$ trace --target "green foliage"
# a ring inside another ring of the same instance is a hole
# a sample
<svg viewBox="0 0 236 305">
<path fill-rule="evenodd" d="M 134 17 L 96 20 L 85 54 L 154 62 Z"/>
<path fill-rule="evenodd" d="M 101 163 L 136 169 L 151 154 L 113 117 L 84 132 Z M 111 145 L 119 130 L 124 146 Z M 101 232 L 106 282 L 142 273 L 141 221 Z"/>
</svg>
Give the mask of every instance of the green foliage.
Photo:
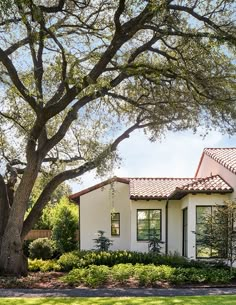
<svg viewBox="0 0 236 305">
<path fill-rule="evenodd" d="M 161 252 L 162 246 L 164 243 L 164 242 L 160 240 L 156 232 L 156 229 L 155 231 L 154 229 L 153 234 L 149 240 L 148 244 L 148 248 L 150 252 L 155 252 L 156 254 L 160 254 Z"/>
<path fill-rule="evenodd" d="M 29 271 L 34 272 L 40 271 L 42 272 L 57 271 L 61 271 L 61 268 L 59 264 L 54 260 L 49 260 L 35 259 L 33 260 L 29 259 L 28 264 Z"/>
<path fill-rule="evenodd" d="M 226 200 L 223 205 L 217 205 L 213 207 L 213 212 L 211 215 L 207 215 L 203 216 L 204 227 L 199 232 L 194 232 L 197 236 L 198 241 L 202 246 L 207 248 L 210 247 L 214 252 L 216 257 L 226 259 L 231 267 L 231 273 L 232 271 L 232 266 L 236 259 L 236 233 L 235 229 L 236 217 L 236 201 Z"/>
<path fill-rule="evenodd" d="M 95 251 L 74 251 L 63 255 L 58 259 L 62 269 L 68 271 L 75 267 L 87 267 L 90 265 L 105 265 L 111 267 L 115 265 L 122 264 L 131 264 L 133 265 L 138 264 L 149 265 L 147 264 L 162 265 L 166 265 L 174 267 L 191 268 L 189 267 L 200 268 L 225 268 L 226 266 L 221 262 L 213 261 L 191 260 L 191 261 L 177 254 L 161 255 L 151 252 L 147 253 L 127 251 L 103 251 L 99 252 Z"/>
<path fill-rule="evenodd" d="M 124 284 L 129 278 L 133 276 L 134 272 L 134 269 L 132 264 L 126 263 L 128 264 L 118 264 L 113 266 L 110 270 L 112 279 L 116 282 Z"/>
<path fill-rule="evenodd" d="M 34 259 L 35 258 L 46 260 L 52 258 L 54 250 L 54 242 L 51 240 L 47 238 L 38 238 L 30 243 L 29 248 L 29 254 L 30 258 Z"/>
<path fill-rule="evenodd" d="M 113 241 L 108 238 L 105 235 L 104 237 L 105 232 L 103 230 L 99 230 L 97 234 L 98 234 L 98 238 L 94 239 L 96 250 L 101 251 L 108 251 L 110 247 L 113 243 Z"/>
<path fill-rule="evenodd" d="M 69 252 L 69 253 L 62 254 L 58 260 L 58 264 L 60 265 L 62 270 L 65 271 L 69 271 L 76 267 L 78 267 L 80 260 L 80 258 L 76 252 Z"/>
<path fill-rule="evenodd" d="M 109 270 L 110 272 L 109 267 L 103 265 L 99 266 L 92 265 L 87 268 L 83 269 L 75 269 L 69 272 L 69 274 L 63 277 L 62 280 L 71 285 L 82 284 L 84 284 L 89 287 L 94 288 L 101 286 L 108 280 Z"/>
<path fill-rule="evenodd" d="M 29 257 L 29 247 L 31 243 L 33 240 L 24 240 L 23 245 L 23 252 L 26 257 Z"/>
<path fill-rule="evenodd" d="M 60 202 L 56 208 L 55 215 L 53 223 L 52 238 L 55 242 L 56 249 L 61 253 L 68 252 L 76 249 L 77 247 L 76 235 L 76 231 L 78 227 L 78 216 L 77 207 L 74 205 L 69 203 L 68 199 L 63 198 Z"/>
<path fill-rule="evenodd" d="M 152 264 L 148 265 L 136 264 L 137 265 L 127 264 L 119 264 L 112 267 L 101 265 L 102 266 L 91 265 L 85 268 L 71 270 L 67 275 L 63 277 L 63 280 L 73 286 L 78 284 L 82 284 L 94 288 L 101 286 L 109 280 L 115 283 L 125 283 L 130 279 L 136 280 L 141 287 L 149 286 L 154 287 L 158 286 L 162 282 L 166 282 L 174 284 L 195 283 L 207 283 L 211 284 L 224 283 L 228 283 L 231 281 L 232 277 L 229 270 L 217 269 L 213 268 L 209 269 L 201 268 L 177 268 L 164 265 L 156 266 Z"/>
</svg>

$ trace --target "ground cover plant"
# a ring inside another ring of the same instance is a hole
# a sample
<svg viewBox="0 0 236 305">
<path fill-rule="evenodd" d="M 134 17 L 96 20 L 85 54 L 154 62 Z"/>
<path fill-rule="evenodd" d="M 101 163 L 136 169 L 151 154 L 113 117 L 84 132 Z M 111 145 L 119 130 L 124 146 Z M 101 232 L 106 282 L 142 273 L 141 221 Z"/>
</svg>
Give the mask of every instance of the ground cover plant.
<svg viewBox="0 0 236 305">
<path fill-rule="evenodd" d="M 47 298 L 0 298 L 0 305 L 6 305 L 4 304 L 13 305 L 33 305 L 65 305 L 69 304 L 78 305 L 95 305 L 93 304 L 102 305 L 144 305 L 142 304 L 149 305 L 176 305 L 216 305 L 220 304 L 229 305 L 236 305 L 236 296 L 203 296 L 199 297 L 195 296 L 193 297 L 136 297 L 124 297 L 120 298 L 118 297 L 106 298 L 108 297 L 100 298 L 51 298 L 53 297 Z"/>
<path fill-rule="evenodd" d="M 86 268 L 82 268 L 74 269 L 62 278 L 62 280 L 72 286 L 77 286 L 84 285 L 93 288 L 102 287 L 106 285 L 119 285 L 130 282 L 135 282 L 137 286 L 144 287 L 158 287 L 163 286 L 163 283 L 178 285 L 185 284 L 199 284 L 206 283 L 210 284 L 229 283 L 233 277 L 228 270 L 212 268 L 211 269 L 189 268 L 177 268 L 165 265 L 157 266 L 152 264 L 148 265 L 136 264 L 137 265 L 125 264 L 119 264 L 112 267 L 100 265 L 101 266 L 92 265 Z"/>
</svg>

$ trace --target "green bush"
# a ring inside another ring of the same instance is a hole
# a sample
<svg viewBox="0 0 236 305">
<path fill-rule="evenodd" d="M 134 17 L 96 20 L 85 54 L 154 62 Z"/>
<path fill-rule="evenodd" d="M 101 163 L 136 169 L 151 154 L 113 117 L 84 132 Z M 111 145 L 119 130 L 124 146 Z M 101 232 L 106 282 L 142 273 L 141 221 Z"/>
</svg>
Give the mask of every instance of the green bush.
<svg viewBox="0 0 236 305">
<path fill-rule="evenodd" d="M 54 250 L 54 245 L 53 241 L 47 238 L 39 238 L 30 243 L 29 248 L 29 257 L 33 259 L 38 258 L 36 259 L 41 259 L 46 260 L 52 258 Z"/>
<path fill-rule="evenodd" d="M 23 245 L 23 252 L 26 257 L 29 257 L 29 246 L 33 240 L 24 240 Z"/>
<path fill-rule="evenodd" d="M 72 251 L 76 249 L 77 247 L 76 235 L 76 231 L 78 226 L 78 216 L 74 211 L 74 207 L 70 206 L 72 205 L 65 201 L 63 201 L 58 204 L 57 210 L 53 224 L 52 234 L 52 238 L 55 242 L 56 249 L 62 254 L 63 253 Z"/>
<path fill-rule="evenodd" d="M 80 261 L 80 257 L 75 253 L 77 252 L 70 252 L 63 254 L 58 260 L 58 264 L 60 265 L 62 270 L 65 271 L 69 271 L 73 269 L 74 268 L 78 267 Z"/>
<path fill-rule="evenodd" d="M 75 251 L 72 253 L 80 258 L 78 265 L 78 267 L 85 267 L 91 265 L 105 265 L 110 267 L 119 264 L 145 264 L 143 265 L 153 264 L 157 266 L 160 265 L 166 265 L 174 267 L 191 268 L 191 267 L 198 268 L 210 268 L 214 267 L 221 268 L 225 268 L 225 266 L 222 262 L 218 262 L 190 261 L 183 257 L 175 253 L 167 255 L 160 255 L 154 252 L 145 253 L 128 251 Z"/>
<path fill-rule="evenodd" d="M 84 284 L 92 288 L 95 288 L 103 285 L 108 280 L 109 272 L 109 267 L 101 265 L 102 266 L 98 266 L 92 265 L 85 269 L 86 271 L 83 276 L 83 280 Z"/>
<path fill-rule="evenodd" d="M 52 260 L 47 260 L 45 261 L 41 259 L 35 259 L 33 260 L 29 259 L 28 263 L 28 267 L 29 271 L 34 272 L 40 271 L 42 272 L 57 271 L 61 271 L 61 267 L 60 266 L 56 261 Z"/>
<path fill-rule="evenodd" d="M 132 277 L 134 273 L 134 269 L 132 264 L 116 264 L 118 265 L 114 265 L 110 270 L 111 270 L 111 278 L 115 281 L 123 284 L 124 283 L 131 277 Z"/>
<path fill-rule="evenodd" d="M 166 282 L 174 284 L 195 283 L 229 283 L 232 278 L 229 270 L 217 269 L 213 269 L 205 268 L 207 269 L 193 268 L 177 268 L 164 265 L 160 266 L 156 266 L 152 264 L 148 265 L 136 264 L 137 265 L 127 264 L 120 264 L 112 267 L 102 265 L 100 266 L 92 265 L 88 267 L 79 269 L 75 269 L 69 272 L 69 274 L 63 277 L 63 281 L 64 281 L 72 285 L 81 284 L 94 288 L 103 285 L 109 279 L 123 284 L 131 278 L 137 279 L 139 285 L 143 287 L 146 286 L 156 287 L 161 282 Z"/>
</svg>

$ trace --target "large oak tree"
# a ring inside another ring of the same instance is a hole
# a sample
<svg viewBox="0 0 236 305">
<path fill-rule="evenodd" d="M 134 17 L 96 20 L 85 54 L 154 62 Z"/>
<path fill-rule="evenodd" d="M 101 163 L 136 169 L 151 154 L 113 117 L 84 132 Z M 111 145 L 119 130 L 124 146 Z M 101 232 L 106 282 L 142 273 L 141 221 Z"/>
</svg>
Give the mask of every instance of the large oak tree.
<svg viewBox="0 0 236 305">
<path fill-rule="evenodd" d="M 177 130 L 204 128 L 208 130 L 212 128 L 229 133 L 234 133 L 236 128 L 235 85 L 235 53 L 236 35 L 234 19 L 235 7 L 234 1 L 226 0 L 159 0 L 116 0 L 7 0 L 0 3 L 0 100 L 0 146 L 2 171 L 0 177 L 0 270 L 6 273 L 27 274 L 27 262 L 22 253 L 22 240 L 37 221 L 54 190 L 64 181 L 78 177 L 95 168 L 104 171 L 117 159 L 116 149 L 120 142 L 129 137 L 131 132 L 138 129 L 143 129 L 151 139 L 156 139 L 167 130 Z M 25 215 L 30 196 L 38 177 L 43 175 L 46 183 L 29 214 Z"/>
</svg>

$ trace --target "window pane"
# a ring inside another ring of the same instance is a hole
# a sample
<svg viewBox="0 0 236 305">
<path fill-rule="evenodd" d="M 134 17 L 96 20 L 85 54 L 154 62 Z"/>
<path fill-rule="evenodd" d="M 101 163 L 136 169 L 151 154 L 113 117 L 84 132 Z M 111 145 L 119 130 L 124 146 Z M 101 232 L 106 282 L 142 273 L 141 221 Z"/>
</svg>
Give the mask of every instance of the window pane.
<svg viewBox="0 0 236 305">
<path fill-rule="evenodd" d="M 197 257 L 210 257 L 211 255 L 211 248 L 203 245 L 196 245 L 197 251 Z"/>
<path fill-rule="evenodd" d="M 160 211 L 158 210 L 151 210 L 150 213 L 150 219 L 160 219 Z"/>
<path fill-rule="evenodd" d="M 161 216 L 161 210 L 137 210 L 137 239 L 140 240 L 149 240 L 155 236 L 159 238 L 160 240 L 161 236 L 161 230 L 160 232 L 161 222 L 160 220 Z"/>
<path fill-rule="evenodd" d="M 205 206 L 207 207 L 197 207 L 197 223 L 204 223 L 205 221 L 205 219 L 206 217 L 211 215 L 211 207 L 209 206 Z"/>
<path fill-rule="evenodd" d="M 119 236 L 120 234 L 120 213 L 112 213 L 111 216 L 111 235 L 114 236 Z"/>
</svg>

